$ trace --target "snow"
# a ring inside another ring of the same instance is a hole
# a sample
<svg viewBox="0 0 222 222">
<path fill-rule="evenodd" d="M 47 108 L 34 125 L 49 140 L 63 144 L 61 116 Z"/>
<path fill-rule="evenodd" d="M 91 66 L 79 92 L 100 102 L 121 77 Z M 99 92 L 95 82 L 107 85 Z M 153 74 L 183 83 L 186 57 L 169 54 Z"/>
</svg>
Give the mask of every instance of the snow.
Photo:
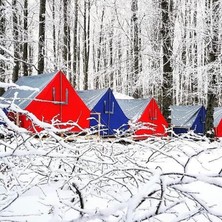
<svg viewBox="0 0 222 222">
<path fill-rule="evenodd" d="M 1 202 L 0 207 L 0 220 L 27 221 L 40 221 L 44 222 L 55 221 L 138 221 L 149 218 L 149 221 L 179 221 L 183 219 L 189 221 L 195 218 L 199 221 L 209 221 L 208 217 L 213 221 L 219 221 L 222 217 L 221 209 L 222 205 L 222 179 L 220 174 L 222 153 L 221 149 L 222 143 L 218 141 L 210 142 L 205 138 L 201 140 L 197 140 L 182 138 L 151 138 L 143 141 L 137 142 L 127 138 L 125 144 L 116 139 L 110 140 L 91 140 L 84 137 L 76 137 L 74 141 L 68 142 L 60 138 L 60 142 L 49 135 L 45 138 L 22 137 L 18 134 L 16 139 L 2 139 L 0 156 L 1 160 L 0 191 Z M 83 201 L 83 207 L 80 205 L 80 194 Z"/>
<path fill-rule="evenodd" d="M 9 88 L 13 88 L 23 90 L 40 91 L 38 90 L 40 89 L 26 86 L 20 86 L 14 83 L 6 83 L 0 82 L 0 88 L 5 88 L 5 89 Z"/>
<path fill-rule="evenodd" d="M 133 97 L 126 95 L 125 94 L 114 91 L 113 93 L 116 99 L 135 99 Z"/>
</svg>

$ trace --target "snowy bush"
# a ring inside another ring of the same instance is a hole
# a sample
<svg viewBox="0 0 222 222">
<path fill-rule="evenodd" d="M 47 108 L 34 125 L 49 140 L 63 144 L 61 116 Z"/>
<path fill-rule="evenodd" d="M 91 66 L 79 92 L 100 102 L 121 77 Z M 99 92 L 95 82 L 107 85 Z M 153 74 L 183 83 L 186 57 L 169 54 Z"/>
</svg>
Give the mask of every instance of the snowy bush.
<svg viewBox="0 0 222 222">
<path fill-rule="evenodd" d="M 33 221 L 162 221 L 218 221 L 222 218 L 221 209 L 222 204 L 221 200 L 222 186 L 220 160 L 222 156 L 221 143 L 217 141 L 210 143 L 207 139 L 197 140 L 186 138 L 153 138 L 138 142 L 129 139 L 97 140 L 89 140 L 73 135 L 73 142 L 52 133 L 42 137 L 36 138 L 32 135 L 16 133 L 14 137 L 0 139 L 1 148 L 0 179 L 0 220 Z"/>
</svg>

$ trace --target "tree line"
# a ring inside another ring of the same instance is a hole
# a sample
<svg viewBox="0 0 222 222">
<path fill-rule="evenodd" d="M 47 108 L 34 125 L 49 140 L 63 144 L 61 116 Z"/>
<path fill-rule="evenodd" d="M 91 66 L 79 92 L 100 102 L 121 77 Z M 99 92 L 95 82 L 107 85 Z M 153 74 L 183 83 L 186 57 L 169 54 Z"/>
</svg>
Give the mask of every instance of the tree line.
<svg viewBox="0 0 222 222">
<path fill-rule="evenodd" d="M 157 99 L 163 111 L 165 117 L 169 117 L 169 106 L 173 104 L 186 105 L 202 104 L 208 107 L 206 126 L 209 131 L 213 126 L 213 108 L 221 104 L 221 63 L 222 3 L 218 0 L 127 0 L 57 0 L 41 0 L 37 1 L 19 0 L 0 0 L 0 81 L 7 82 L 11 81 L 15 82 L 20 76 L 53 71 L 57 69 L 63 70 L 72 84 L 77 89 L 85 89 L 109 87 L 137 98 L 151 96 Z"/>
</svg>

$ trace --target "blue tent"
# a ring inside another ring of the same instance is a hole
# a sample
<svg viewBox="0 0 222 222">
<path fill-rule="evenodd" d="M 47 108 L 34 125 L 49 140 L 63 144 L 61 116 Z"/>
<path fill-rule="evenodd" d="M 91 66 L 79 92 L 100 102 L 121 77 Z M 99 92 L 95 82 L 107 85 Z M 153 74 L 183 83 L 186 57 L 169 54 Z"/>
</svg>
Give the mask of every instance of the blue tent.
<svg viewBox="0 0 222 222">
<path fill-rule="evenodd" d="M 171 106 L 171 124 L 175 133 L 177 134 L 186 133 L 190 130 L 191 130 L 195 131 L 193 132 L 199 134 L 204 134 L 205 132 L 206 109 L 202 106 L 201 105 L 197 105 L 195 106 Z"/>
<path fill-rule="evenodd" d="M 6 124 L 6 123 L 3 118 L 0 118 L 0 125 L 8 126 Z M 8 106 L 7 108 L 5 107 L 3 109 L 2 107 L 2 111 L 5 113 L 6 117 L 8 113 Z"/>
<path fill-rule="evenodd" d="M 89 90 L 77 91 L 78 94 L 82 99 L 91 111 L 90 126 L 92 129 L 99 130 L 101 136 L 111 136 L 115 134 L 119 131 L 123 132 L 124 131 L 128 128 L 127 124 L 129 119 L 126 116 L 120 107 L 117 101 L 114 96 L 112 90 L 109 88 L 105 88 L 107 89 Z"/>
</svg>

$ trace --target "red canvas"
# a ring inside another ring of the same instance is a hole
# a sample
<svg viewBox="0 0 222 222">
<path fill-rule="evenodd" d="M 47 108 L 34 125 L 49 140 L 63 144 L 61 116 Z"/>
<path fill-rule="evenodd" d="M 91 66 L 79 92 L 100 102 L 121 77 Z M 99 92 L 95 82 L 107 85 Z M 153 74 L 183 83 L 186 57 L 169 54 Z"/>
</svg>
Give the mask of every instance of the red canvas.
<svg viewBox="0 0 222 222">
<path fill-rule="evenodd" d="M 26 110 L 34 114 L 38 119 L 47 123 L 53 124 L 55 127 L 63 129 L 72 127 L 71 132 L 80 132 L 84 129 L 89 127 L 89 121 L 90 111 L 82 100 L 78 95 L 68 80 L 63 72 L 58 71 L 53 78 L 49 83 L 31 102 L 25 109 Z M 37 126 L 33 127 L 33 122 L 24 115 L 19 115 L 19 122 L 20 126 L 25 128 L 31 131 L 41 131 L 42 129 Z M 73 123 L 75 123 L 78 125 L 73 127 Z"/>
<path fill-rule="evenodd" d="M 135 138 L 142 139 L 144 139 L 152 135 L 155 136 L 167 136 L 166 128 L 168 127 L 168 124 L 161 112 L 161 111 L 158 105 L 154 99 L 152 98 L 145 109 L 141 116 L 137 121 L 138 125 L 142 125 L 142 129 L 137 130 L 135 133 Z"/>
</svg>

